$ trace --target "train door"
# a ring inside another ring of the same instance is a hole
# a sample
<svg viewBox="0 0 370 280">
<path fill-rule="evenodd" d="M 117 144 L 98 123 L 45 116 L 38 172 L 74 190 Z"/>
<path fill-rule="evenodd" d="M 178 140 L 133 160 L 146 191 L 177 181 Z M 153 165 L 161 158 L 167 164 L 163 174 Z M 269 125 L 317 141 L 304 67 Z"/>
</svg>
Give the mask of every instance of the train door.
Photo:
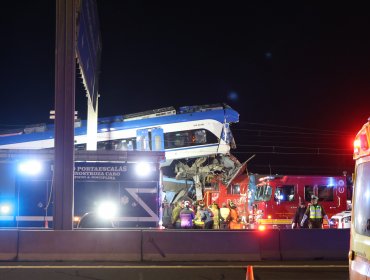
<svg viewBox="0 0 370 280">
<path fill-rule="evenodd" d="M 151 146 L 153 151 L 164 151 L 164 133 L 162 128 L 153 128 L 151 132 Z"/>
<path fill-rule="evenodd" d="M 137 150 L 142 151 L 164 151 L 164 136 L 163 129 L 161 128 L 151 128 L 149 129 L 141 129 L 137 130 L 136 139 L 137 146 Z"/>
<path fill-rule="evenodd" d="M 136 135 L 137 150 L 142 151 L 149 151 L 151 150 L 150 146 L 149 135 L 149 130 L 147 129 L 138 129 Z"/>
</svg>

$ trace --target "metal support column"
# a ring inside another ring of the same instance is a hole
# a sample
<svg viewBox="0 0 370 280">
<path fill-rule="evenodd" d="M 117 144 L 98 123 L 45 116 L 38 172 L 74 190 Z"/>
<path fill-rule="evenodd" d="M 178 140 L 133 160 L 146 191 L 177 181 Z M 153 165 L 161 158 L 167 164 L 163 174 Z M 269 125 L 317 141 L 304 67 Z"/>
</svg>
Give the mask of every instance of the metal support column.
<svg viewBox="0 0 370 280">
<path fill-rule="evenodd" d="M 76 35 L 76 0 L 56 0 L 56 41 L 55 64 L 55 157 L 54 180 L 54 203 L 53 226 L 55 230 L 69 230 L 73 229 L 73 219 L 74 165 L 74 123 L 75 101 L 75 81 L 76 61 L 75 57 Z"/>
</svg>

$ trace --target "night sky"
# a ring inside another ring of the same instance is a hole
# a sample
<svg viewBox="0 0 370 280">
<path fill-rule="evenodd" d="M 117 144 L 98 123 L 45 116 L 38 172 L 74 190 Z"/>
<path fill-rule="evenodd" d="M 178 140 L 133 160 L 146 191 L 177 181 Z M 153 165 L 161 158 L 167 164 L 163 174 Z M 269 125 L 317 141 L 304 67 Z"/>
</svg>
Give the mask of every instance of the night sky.
<svg viewBox="0 0 370 280">
<path fill-rule="evenodd" d="M 238 149 L 232 153 L 242 162 L 256 153 L 248 168 L 250 172 L 290 174 L 340 174 L 344 171 L 353 172 L 352 145 L 354 136 L 370 115 L 370 18 L 366 7 L 355 4 L 316 4 L 296 1 L 272 4 L 266 2 L 246 3 L 242 6 L 216 2 L 163 6 L 147 1 L 120 1 L 98 0 L 103 48 L 100 86 L 99 117 L 139 112 L 160 107 L 226 103 L 240 113 L 240 122 L 232 126 Z M 0 107 L 0 129 L 6 129 L 34 123 L 49 123 L 49 112 L 54 106 L 55 1 L 51 0 L 25 1 L 8 1 L 2 5 L 0 23 L 1 44 L 0 59 L 1 102 Z M 81 80 L 77 76 L 76 107 L 81 118 L 86 118 L 86 99 Z"/>
</svg>

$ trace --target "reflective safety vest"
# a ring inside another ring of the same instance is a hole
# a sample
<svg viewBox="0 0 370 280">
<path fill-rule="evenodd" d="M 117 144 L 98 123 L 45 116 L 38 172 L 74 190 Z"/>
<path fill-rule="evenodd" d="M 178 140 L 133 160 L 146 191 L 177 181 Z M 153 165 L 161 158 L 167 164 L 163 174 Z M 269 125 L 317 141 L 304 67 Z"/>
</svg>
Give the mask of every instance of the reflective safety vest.
<svg viewBox="0 0 370 280">
<path fill-rule="evenodd" d="M 323 218 L 322 213 L 322 207 L 319 205 L 310 205 L 309 212 L 310 210 L 310 214 L 309 218 L 312 219 L 321 219 Z"/>
</svg>

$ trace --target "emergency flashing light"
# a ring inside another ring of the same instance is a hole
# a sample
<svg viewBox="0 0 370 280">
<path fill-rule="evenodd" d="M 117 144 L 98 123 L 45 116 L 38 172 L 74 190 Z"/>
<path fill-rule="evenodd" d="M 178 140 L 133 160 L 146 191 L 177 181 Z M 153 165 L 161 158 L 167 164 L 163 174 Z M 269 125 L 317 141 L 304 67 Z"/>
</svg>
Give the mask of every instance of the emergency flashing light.
<svg viewBox="0 0 370 280">
<path fill-rule="evenodd" d="M 38 174 L 42 171 L 42 165 L 40 161 L 34 160 L 28 160 L 30 161 L 21 162 L 18 166 L 18 171 L 22 174 L 33 176 L 34 176 Z"/>
<path fill-rule="evenodd" d="M 369 155 L 370 154 L 369 147 L 369 142 L 370 140 L 368 136 L 369 130 L 368 132 L 369 128 L 368 126 L 365 126 L 357 136 L 354 142 L 354 159 L 356 159 L 361 156 Z"/>
<path fill-rule="evenodd" d="M 5 215 L 9 214 L 11 210 L 11 209 L 10 205 L 6 204 L 2 205 L 0 207 L 0 214 Z"/>
<path fill-rule="evenodd" d="M 264 231 L 266 228 L 266 226 L 264 225 L 259 225 L 258 228 L 259 231 Z"/>
</svg>

